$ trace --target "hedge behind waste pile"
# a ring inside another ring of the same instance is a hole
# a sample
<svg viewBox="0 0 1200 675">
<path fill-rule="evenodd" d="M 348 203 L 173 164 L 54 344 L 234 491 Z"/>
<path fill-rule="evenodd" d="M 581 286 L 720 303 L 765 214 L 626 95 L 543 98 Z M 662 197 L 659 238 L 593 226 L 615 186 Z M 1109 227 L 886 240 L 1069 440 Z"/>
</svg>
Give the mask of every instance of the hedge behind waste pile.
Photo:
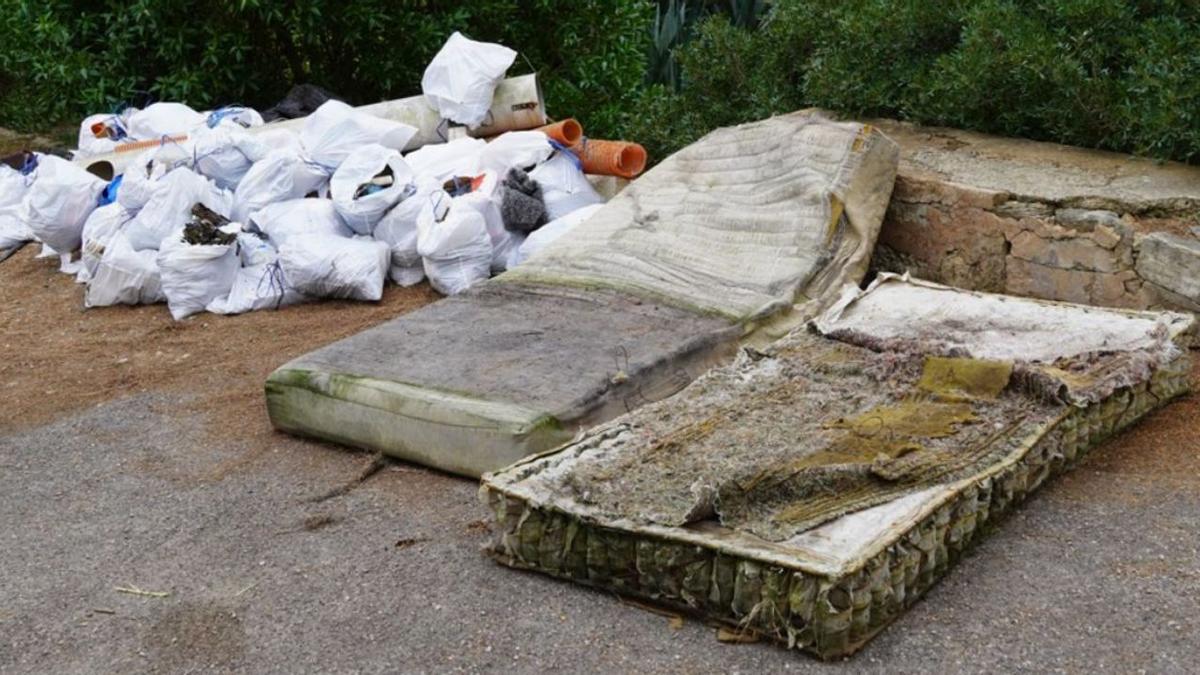
<svg viewBox="0 0 1200 675">
<path fill-rule="evenodd" d="M 423 68 L 451 31 L 460 30 L 472 38 L 503 43 L 522 53 L 511 74 L 538 70 L 551 115 L 577 117 L 594 137 L 641 141 L 654 162 L 716 127 L 815 105 L 854 115 L 882 116 L 1200 163 L 1200 2 L 1189 0 L 476 0 L 290 0 L 0 0 L 0 126 L 38 131 L 128 102 L 143 106 L 148 100 L 182 100 L 198 109 L 232 102 L 267 108 L 298 81 L 322 85 L 358 103 L 416 94 Z"/>
</svg>

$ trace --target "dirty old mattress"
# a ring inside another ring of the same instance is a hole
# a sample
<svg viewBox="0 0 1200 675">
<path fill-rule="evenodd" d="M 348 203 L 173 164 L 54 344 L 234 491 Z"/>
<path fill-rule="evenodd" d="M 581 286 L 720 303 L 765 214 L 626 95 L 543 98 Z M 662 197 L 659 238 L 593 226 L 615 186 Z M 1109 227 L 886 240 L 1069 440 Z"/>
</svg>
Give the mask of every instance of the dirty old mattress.
<svg viewBox="0 0 1200 675">
<path fill-rule="evenodd" d="M 399 458 L 473 477 L 566 441 L 583 429 L 677 392 L 706 369 L 731 357 L 739 343 L 773 339 L 830 304 L 843 284 L 862 279 L 889 197 L 897 162 L 896 145 L 869 127 L 798 113 L 714 132 L 663 162 L 620 193 L 588 221 L 517 268 L 457 297 L 449 298 L 303 356 L 275 370 L 265 385 L 272 424 L 281 430 L 378 450 Z"/>
<path fill-rule="evenodd" d="M 1072 466 L 1090 447 L 1188 389 L 1189 363 L 1183 340 L 1192 319 L 1183 315 L 1125 312 L 977 294 L 887 276 L 864 293 L 852 290 L 816 324 L 841 340 L 799 330 L 761 351 L 748 348 L 731 364 L 711 370 L 677 395 L 601 425 L 569 444 L 484 477 L 480 495 L 495 515 L 497 536 L 490 550 L 500 562 L 686 609 L 830 659 L 854 652 L 935 583 L 978 535 L 1049 476 Z M 1022 331 L 1054 326 L 1058 339 L 1025 341 Z"/>
</svg>

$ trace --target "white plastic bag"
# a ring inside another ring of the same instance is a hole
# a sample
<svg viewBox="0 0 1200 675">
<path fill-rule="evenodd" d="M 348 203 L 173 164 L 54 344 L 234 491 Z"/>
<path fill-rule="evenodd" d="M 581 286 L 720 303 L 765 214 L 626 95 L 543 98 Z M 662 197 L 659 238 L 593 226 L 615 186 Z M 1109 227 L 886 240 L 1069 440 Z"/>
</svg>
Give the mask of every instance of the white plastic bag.
<svg viewBox="0 0 1200 675">
<path fill-rule="evenodd" d="M 118 119 L 112 114 L 95 114 L 87 117 L 81 122 L 77 142 L 77 149 L 72 157 L 88 157 L 113 152 L 117 146 L 117 142 L 104 133 L 99 137 L 92 131 L 92 127 L 97 124 L 106 124 Z"/>
<path fill-rule="evenodd" d="M 254 232 L 241 231 L 237 235 L 239 254 L 243 268 L 273 263 L 277 261 L 278 255 L 276 247 L 266 240 L 264 235 Z"/>
<path fill-rule="evenodd" d="M 542 188 L 548 220 L 555 220 L 586 206 L 605 202 L 603 198 L 590 183 L 574 159 L 563 152 L 557 152 L 554 156 L 528 173 Z"/>
<path fill-rule="evenodd" d="M 231 190 L 235 189 L 254 163 L 266 157 L 270 149 L 254 136 L 233 125 L 222 124 L 215 129 L 207 130 L 197 133 L 191 142 L 196 172 L 209 178 L 219 187 Z"/>
<path fill-rule="evenodd" d="M 50 155 L 42 155 L 34 173 L 35 179 L 24 197 L 20 217 L 39 240 L 63 256 L 74 251 L 80 246 L 82 228 L 87 218 L 98 205 L 98 199 L 107 184 L 103 180 L 66 160 Z"/>
<path fill-rule="evenodd" d="M 433 179 L 440 182 L 456 176 L 476 176 L 480 171 L 480 154 L 488 144 L 485 140 L 468 137 L 464 137 L 444 144 L 429 144 L 407 154 L 403 157 L 415 175 L 420 179 Z"/>
<path fill-rule="evenodd" d="M 115 202 L 98 208 L 91 213 L 84 225 L 81 235 L 81 264 L 76 280 L 81 283 L 86 283 L 93 278 L 101 261 L 108 243 L 133 216 L 119 204 Z"/>
<path fill-rule="evenodd" d="M 205 123 L 205 115 L 194 110 L 185 104 L 172 102 L 161 102 L 152 104 L 130 116 L 128 122 L 128 134 L 136 140 L 149 140 L 184 135 Z"/>
<path fill-rule="evenodd" d="M 268 148 L 268 152 L 284 151 L 299 155 L 304 149 L 298 133 L 286 128 L 268 128 L 254 134 L 255 138 Z"/>
<path fill-rule="evenodd" d="M 216 244 L 194 245 L 174 237 L 163 242 L 157 257 L 163 293 L 166 297 L 171 315 L 177 321 L 204 310 L 207 305 L 215 299 L 228 295 L 240 266 L 236 244 Z"/>
<path fill-rule="evenodd" d="M 451 197 L 443 191 L 434 194 L 428 205 L 423 206 L 418 218 L 418 252 L 423 258 L 425 272 L 434 288 L 445 295 L 456 295 L 490 276 L 492 257 L 492 246 L 484 218 L 479 212 Z"/>
<path fill-rule="evenodd" d="M 398 151 L 376 144 L 370 144 L 358 148 L 348 155 L 331 178 L 330 193 L 335 208 L 345 224 L 357 234 L 370 235 L 376 224 L 389 209 L 398 203 L 413 191 L 413 173 Z M 388 185 L 377 185 L 371 181 L 390 180 Z"/>
<path fill-rule="evenodd" d="M 158 249 L 163 240 L 181 230 L 191 216 L 191 209 L 198 202 L 222 216 L 229 217 L 232 207 L 232 196 L 229 192 L 218 188 L 204 177 L 182 166 L 172 171 L 157 181 L 151 198 L 129 223 L 125 231 L 132 246 L 137 250 Z M 124 188 L 123 184 L 118 192 L 118 200 Z"/>
<path fill-rule="evenodd" d="M 212 313 L 229 315 L 265 309 L 276 309 L 303 301 L 305 297 L 293 289 L 287 284 L 281 265 L 277 263 L 271 263 L 244 267 L 238 270 L 231 288 L 228 294 L 214 300 L 207 305 L 206 310 Z"/>
<path fill-rule="evenodd" d="M 324 167 L 331 175 L 351 152 L 364 145 L 375 144 L 401 151 L 418 131 L 413 126 L 372 116 L 355 110 L 346 103 L 330 99 L 305 119 L 301 137 L 308 159 Z"/>
<path fill-rule="evenodd" d="M 387 244 L 367 237 L 344 238 L 325 234 L 307 234 L 290 237 L 279 249 L 279 260 L 285 277 L 297 292 L 316 298 L 339 298 L 375 301 L 380 300 L 389 264 L 390 254 Z"/>
<path fill-rule="evenodd" d="M 26 176 L 6 165 L 0 163 L 0 261 L 6 258 L 26 243 L 34 238 L 32 231 L 21 217 L 21 205 L 32 181 L 32 177 Z"/>
<path fill-rule="evenodd" d="M 231 219 L 240 222 L 246 222 L 250 215 L 270 205 L 282 201 L 302 198 L 310 194 L 320 192 L 327 183 L 329 175 L 324 169 L 305 160 L 302 154 L 287 149 L 271 152 L 263 159 L 254 163 L 240 181 L 234 194 L 234 206 Z"/>
<path fill-rule="evenodd" d="M 209 112 L 206 116 L 205 123 L 208 128 L 213 129 L 223 128 L 235 130 L 246 129 L 263 125 L 264 121 L 260 113 L 251 108 L 240 106 L 226 106 Z"/>
<path fill-rule="evenodd" d="M 505 176 L 510 169 L 517 168 L 527 171 L 548 159 L 555 150 L 544 132 L 533 130 L 531 131 L 512 131 L 502 134 L 486 144 L 479 154 L 478 166 L 481 170 L 494 172 L 501 177 Z"/>
<path fill-rule="evenodd" d="M 141 153 L 124 171 L 120 188 L 117 194 L 117 201 L 129 211 L 135 212 L 141 209 L 156 193 L 158 181 L 164 176 L 179 167 L 191 168 L 192 164 L 191 152 L 179 143 L 167 143 Z"/>
<path fill-rule="evenodd" d="M 601 203 L 584 207 L 552 221 L 531 233 L 519 247 L 515 256 L 509 259 L 510 266 L 516 266 L 561 237 L 588 219 L 603 206 Z"/>
<path fill-rule="evenodd" d="M 90 308 L 120 304 L 151 304 L 163 301 L 160 276 L 156 261 L 157 252 L 152 250 L 134 251 L 122 232 L 117 232 L 106 245 L 104 253 L 88 286 L 85 296 L 85 306 Z"/>
<path fill-rule="evenodd" d="M 507 260 L 512 250 L 520 245 L 521 237 L 505 228 L 500 208 L 501 195 L 498 190 L 498 175 L 489 171 L 483 174 L 483 179 L 475 189 L 468 193 L 454 198 L 456 203 L 474 210 L 482 216 L 492 245 L 492 255 L 491 272 L 498 273 L 504 271 L 507 265 Z"/>
<path fill-rule="evenodd" d="M 375 238 L 388 244 L 391 252 L 391 262 L 388 277 L 400 286 L 411 286 L 420 283 L 425 277 L 423 261 L 418 251 L 418 239 L 417 222 L 422 209 L 427 207 L 435 194 L 442 192 L 436 181 L 426 180 L 416 183 L 414 194 L 406 198 L 388 212 L 378 223 L 373 234 Z"/>
<path fill-rule="evenodd" d="M 422 78 L 422 91 L 426 99 L 442 118 L 470 126 L 475 126 L 484 121 L 490 108 L 495 88 L 515 59 L 517 52 L 498 44 L 473 41 L 456 31 L 448 39 L 426 68 Z"/>
<path fill-rule="evenodd" d="M 283 201 L 271 204 L 253 213 L 249 219 L 249 226 L 266 235 L 270 243 L 277 249 L 282 248 L 292 237 L 311 234 L 345 238 L 352 236 L 352 232 L 342 221 L 330 199 L 306 198 Z"/>
</svg>

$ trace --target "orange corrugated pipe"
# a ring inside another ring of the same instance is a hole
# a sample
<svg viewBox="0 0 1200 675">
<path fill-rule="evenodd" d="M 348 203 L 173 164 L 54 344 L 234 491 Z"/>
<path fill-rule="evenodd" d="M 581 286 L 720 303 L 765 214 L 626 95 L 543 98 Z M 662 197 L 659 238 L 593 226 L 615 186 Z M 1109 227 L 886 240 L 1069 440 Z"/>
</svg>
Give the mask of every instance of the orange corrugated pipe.
<svg viewBox="0 0 1200 675">
<path fill-rule="evenodd" d="M 583 171 L 590 174 L 609 175 L 632 179 L 644 171 L 647 160 L 647 154 L 643 146 L 634 142 L 586 139 L 580 145 L 570 148 L 581 160 Z"/>
<path fill-rule="evenodd" d="M 161 139 L 156 139 L 132 142 L 119 144 L 114 148 L 114 152 L 121 153 L 151 148 L 170 142 L 180 143 L 188 139 L 188 135 L 180 135 Z"/>
<path fill-rule="evenodd" d="M 568 118 L 555 123 L 543 126 L 538 129 L 544 133 L 550 138 L 568 147 L 574 146 L 582 140 L 583 136 L 583 129 L 579 122 L 572 118 Z"/>
</svg>

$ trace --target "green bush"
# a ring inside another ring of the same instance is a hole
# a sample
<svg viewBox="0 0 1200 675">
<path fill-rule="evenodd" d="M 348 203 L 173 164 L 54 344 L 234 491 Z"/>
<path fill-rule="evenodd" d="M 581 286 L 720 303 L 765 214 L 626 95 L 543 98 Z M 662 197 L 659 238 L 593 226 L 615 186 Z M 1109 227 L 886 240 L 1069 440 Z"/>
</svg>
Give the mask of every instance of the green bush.
<svg viewBox="0 0 1200 675">
<path fill-rule="evenodd" d="M 315 82 L 360 103 L 418 93 L 424 67 L 452 31 L 459 30 L 472 38 L 509 44 L 522 54 L 511 72 L 537 70 L 552 114 L 580 116 L 595 131 L 615 134 L 627 94 L 639 86 L 645 73 L 645 34 L 654 11 L 651 1 L 615 2 L 603 0 L 475 0 L 468 2 L 426 0 L 93 0 L 0 0 L 0 124 L 21 129 L 43 128 L 52 123 L 75 120 L 86 113 L 111 110 L 123 103 L 178 99 L 200 109 L 233 102 L 265 108 L 280 98 L 294 82 Z"/>
<path fill-rule="evenodd" d="M 811 106 L 826 107 L 848 115 L 885 116 L 1200 163 L 1200 2 L 1191 0 L 542 0 L 43 0 L 0 0 L 0 125 L 31 131 L 146 99 L 182 100 L 200 109 L 226 103 L 269 106 L 297 82 L 314 82 L 361 103 L 418 93 L 422 69 L 452 30 L 514 47 L 522 54 L 512 72 L 538 71 L 551 113 L 580 118 L 590 136 L 639 140 L 658 159 L 716 127 Z M 655 30 L 656 10 L 689 19 L 673 31 Z"/>
<path fill-rule="evenodd" d="M 717 126 L 815 105 L 852 115 L 897 117 L 927 124 L 938 124 L 1200 163 L 1200 3 L 1183 0 L 952 0 L 776 0 L 766 21 L 758 30 L 742 30 L 720 16 L 707 19 L 693 40 L 675 52 L 682 67 L 682 85 L 677 93 L 660 88 L 647 91 L 630 126 L 634 137 L 648 139 L 658 157 Z"/>
</svg>

